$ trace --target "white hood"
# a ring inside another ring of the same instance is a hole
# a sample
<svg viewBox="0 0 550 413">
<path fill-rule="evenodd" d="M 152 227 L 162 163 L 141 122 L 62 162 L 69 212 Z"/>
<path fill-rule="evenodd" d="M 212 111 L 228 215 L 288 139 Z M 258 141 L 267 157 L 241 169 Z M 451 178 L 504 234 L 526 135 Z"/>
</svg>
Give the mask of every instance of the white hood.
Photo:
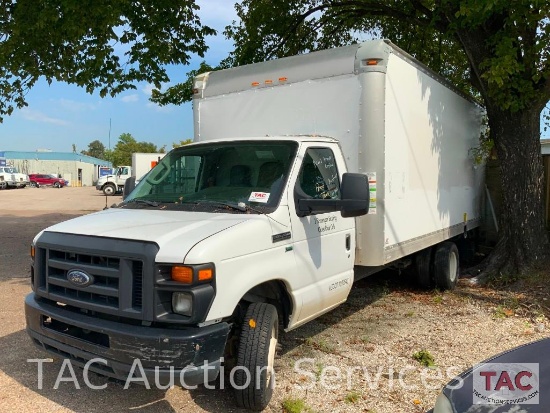
<svg viewBox="0 0 550 413">
<path fill-rule="evenodd" d="M 216 213 L 177 211 L 121 209 L 110 209 L 100 212 L 83 216 L 60 223 L 46 229 L 45 231 L 122 239 L 148 241 L 156 243 L 160 249 L 156 258 L 156 262 L 182 262 L 188 251 L 196 244 L 206 238 L 219 232 L 245 221 L 258 218 L 257 216 L 242 214 L 237 215 Z"/>
</svg>

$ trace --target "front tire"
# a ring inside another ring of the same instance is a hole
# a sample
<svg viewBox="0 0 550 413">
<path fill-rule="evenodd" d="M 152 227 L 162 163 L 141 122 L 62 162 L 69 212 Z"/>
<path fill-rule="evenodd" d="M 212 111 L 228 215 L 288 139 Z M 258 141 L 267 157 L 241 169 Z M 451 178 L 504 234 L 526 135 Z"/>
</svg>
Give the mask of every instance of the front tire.
<svg viewBox="0 0 550 413">
<path fill-rule="evenodd" d="M 434 258 L 434 275 L 436 286 L 441 289 L 446 290 L 453 290 L 457 283 L 459 272 L 459 256 L 458 249 L 453 242 L 443 242 L 436 247 Z"/>
<path fill-rule="evenodd" d="M 275 385 L 274 362 L 278 338 L 278 316 L 276 308 L 272 304 L 262 303 L 252 303 L 248 308 L 242 325 L 238 349 L 237 364 L 234 383 L 236 402 L 239 407 L 259 411 L 265 409 L 271 399 Z"/>
<path fill-rule="evenodd" d="M 31 181 L 30 184 L 31 187 L 35 188 L 39 187 L 39 184 L 37 182 Z"/>
<path fill-rule="evenodd" d="M 56 188 L 60 188 L 61 186 L 59 182 L 56 182 L 52 185 Z"/>
<path fill-rule="evenodd" d="M 0 190 L 3 190 L 7 188 L 7 183 L 5 182 L 0 182 Z"/>
<path fill-rule="evenodd" d="M 116 191 L 115 186 L 111 184 L 108 184 L 103 187 L 103 192 L 106 196 L 110 196 L 114 195 Z"/>
</svg>

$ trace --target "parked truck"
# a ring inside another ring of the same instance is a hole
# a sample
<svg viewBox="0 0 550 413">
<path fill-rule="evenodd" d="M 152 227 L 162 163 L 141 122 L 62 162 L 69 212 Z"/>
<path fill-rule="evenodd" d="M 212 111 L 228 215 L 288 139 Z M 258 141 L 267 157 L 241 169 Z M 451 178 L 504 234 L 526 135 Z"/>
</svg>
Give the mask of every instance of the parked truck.
<svg viewBox="0 0 550 413">
<path fill-rule="evenodd" d="M 98 178 L 96 185 L 96 189 L 101 191 L 107 196 L 111 196 L 120 193 L 124 190 L 124 186 L 127 178 L 131 177 L 132 171 L 131 166 L 127 166 L 123 165 L 116 168 L 112 174 L 104 175 Z"/>
<path fill-rule="evenodd" d="M 164 153 L 132 153 L 132 169 L 131 176 L 135 177 L 138 181 L 142 177 L 159 163 L 162 158 L 167 154 Z"/>
<path fill-rule="evenodd" d="M 261 411 L 269 402 L 275 382 L 273 366 L 280 328 L 290 331 L 345 302 L 354 281 L 387 267 L 415 265 L 420 284 L 452 289 L 458 280 L 459 255 L 455 242 L 479 226 L 483 173 L 467 155 L 477 144 L 481 126 L 482 109 L 416 60 L 386 40 L 371 42 L 198 75 L 193 96 L 195 143 L 170 151 L 118 206 L 51 226 L 37 235 L 32 244 L 32 291 L 25 300 L 27 330 L 35 344 L 52 354 L 70 359 L 79 366 L 98 358 L 104 361 L 88 365 L 95 372 L 125 380 L 135 369 L 138 360 L 146 379 L 175 377 L 188 386 L 217 378 L 222 362 L 238 369 L 232 377 L 238 406 Z"/>
<path fill-rule="evenodd" d="M 96 189 L 101 191 L 108 196 L 123 192 L 125 183 L 128 178 L 132 177 L 138 180 L 154 167 L 166 153 L 132 153 L 132 166 L 127 166 L 125 165 L 117 167 L 113 173 L 99 177 L 99 178 L 96 184 Z"/>
<path fill-rule="evenodd" d="M 5 189 L 9 187 L 18 188 L 23 188 L 30 184 L 29 177 L 28 175 L 23 173 L 19 173 L 18 169 L 14 167 L 8 166 L 0 166 L 0 189 Z"/>
</svg>

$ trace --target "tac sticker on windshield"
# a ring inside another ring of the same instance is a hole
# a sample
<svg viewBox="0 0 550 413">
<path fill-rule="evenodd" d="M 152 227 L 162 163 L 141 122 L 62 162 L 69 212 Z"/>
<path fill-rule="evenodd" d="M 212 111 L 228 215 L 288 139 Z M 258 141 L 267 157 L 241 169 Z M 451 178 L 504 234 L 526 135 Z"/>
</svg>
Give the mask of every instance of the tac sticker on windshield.
<svg viewBox="0 0 550 413">
<path fill-rule="evenodd" d="M 267 203 L 270 195 L 270 193 L 260 192 L 252 192 L 248 200 L 252 202 L 265 203 Z"/>
</svg>

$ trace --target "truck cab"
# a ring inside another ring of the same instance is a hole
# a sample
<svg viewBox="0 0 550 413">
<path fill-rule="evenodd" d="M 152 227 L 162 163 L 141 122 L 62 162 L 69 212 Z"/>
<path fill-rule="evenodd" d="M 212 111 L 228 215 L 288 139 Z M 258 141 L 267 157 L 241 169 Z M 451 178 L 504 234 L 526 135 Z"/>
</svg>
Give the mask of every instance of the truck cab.
<svg viewBox="0 0 550 413">
<path fill-rule="evenodd" d="M 29 185 L 29 176 L 25 174 L 18 172 L 17 168 L 13 167 L 5 166 L 0 166 L 0 189 L 4 189 L 8 187 L 23 188 Z"/>
<path fill-rule="evenodd" d="M 15 185 L 15 175 L 12 173 L 6 170 L 11 168 L 1 167 L 0 168 L 0 189 L 7 189 L 7 188 Z"/>
<path fill-rule="evenodd" d="M 132 175 L 132 168 L 129 166 L 120 166 L 115 169 L 113 174 L 106 175 L 99 178 L 96 184 L 96 189 L 102 191 L 106 196 L 110 196 L 114 195 L 123 191 L 126 180 L 128 178 Z"/>
</svg>

